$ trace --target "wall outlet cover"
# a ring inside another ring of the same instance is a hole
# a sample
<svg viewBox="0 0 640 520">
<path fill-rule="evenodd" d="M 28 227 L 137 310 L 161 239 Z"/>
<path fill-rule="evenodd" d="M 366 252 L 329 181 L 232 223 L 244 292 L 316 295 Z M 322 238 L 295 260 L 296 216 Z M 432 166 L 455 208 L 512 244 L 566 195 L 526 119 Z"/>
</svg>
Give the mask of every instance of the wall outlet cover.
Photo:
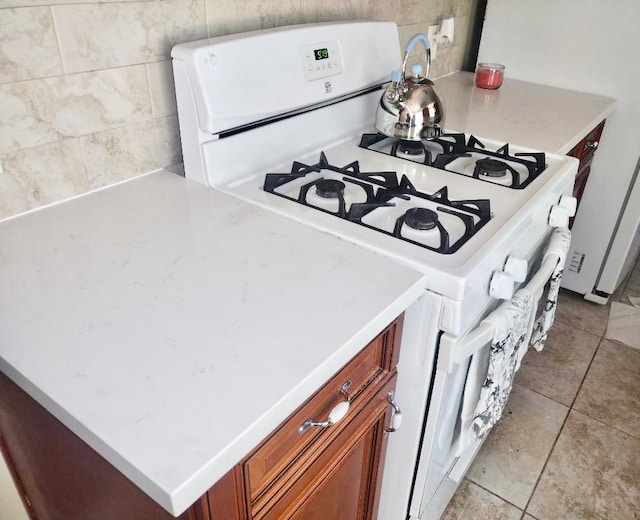
<svg viewBox="0 0 640 520">
<path fill-rule="evenodd" d="M 439 29 L 438 25 L 433 25 L 428 27 L 428 31 L 427 36 L 430 42 L 431 51 L 431 55 L 432 61 L 436 59 L 437 44 L 438 36 L 438 29 Z"/>
</svg>

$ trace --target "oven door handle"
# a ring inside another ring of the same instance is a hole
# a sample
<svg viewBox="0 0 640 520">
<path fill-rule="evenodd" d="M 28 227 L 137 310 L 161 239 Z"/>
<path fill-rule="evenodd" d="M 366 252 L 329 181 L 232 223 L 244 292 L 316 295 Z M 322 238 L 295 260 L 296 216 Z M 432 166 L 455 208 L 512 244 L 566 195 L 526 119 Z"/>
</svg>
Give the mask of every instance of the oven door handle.
<svg viewBox="0 0 640 520">
<path fill-rule="evenodd" d="M 558 263 L 561 259 L 560 255 L 554 252 L 548 252 L 545 256 L 541 267 L 527 285 L 526 288 L 528 290 L 535 296 L 541 295 L 545 286 L 550 279 L 554 272 Z"/>
<path fill-rule="evenodd" d="M 459 364 L 474 354 L 480 349 L 492 341 L 495 333 L 494 326 L 487 322 L 481 322 L 478 326 L 462 338 L 456 338 L 446 333 L 441 335 L 440 344 L 440 350 L 438 356 L 438 369 L 451 373 L 455 364 Z M 541 266 L 526 287 L 536 298 L 540 297 L 545 286 L 551 277 L 561 257 L 556 252 L 548 251 L 545 255 Z"/>
</svg>

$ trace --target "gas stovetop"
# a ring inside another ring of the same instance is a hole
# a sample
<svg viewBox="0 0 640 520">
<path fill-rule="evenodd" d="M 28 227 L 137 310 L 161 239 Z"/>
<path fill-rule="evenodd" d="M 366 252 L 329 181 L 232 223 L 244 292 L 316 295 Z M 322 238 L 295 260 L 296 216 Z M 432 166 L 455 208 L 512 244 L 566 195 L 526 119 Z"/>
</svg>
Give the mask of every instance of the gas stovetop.
<svg viewBox="0 0 640 520">
<path fill-rule="evenodd" d="M 448 255 L 455 253 L 474 237 L 495 216 L 494 204 L 502 218 L 505 201 L 535 190 L 535 182 L 547 168 L 547 156 L 543 153 L 519 149 L 516 153 L 510 153 L 508 144 L 482 141 L 471 135 L 448 133 L 436 138 L 416 142 L 390 138 L 380 134 L 364 133 L 349 155 L 347 146 L 331 147 L 318 155 L 305 157 L 304 162 L 297 161 L 279 171 L 266 174 L 262 188 L 266 192 L 322 212 L 438 253 Z M 505 188 L 519 191 L 509 193 Z"/>
<path fill-rule="evenodd" d="M 489 199 L 474 199 L 458 200 L 450 198 L 446 184 L 434 192 L 420 190 L 404 175 L 400 175 L 395 171 L 362 171 L 358 160 L 343 166 L 332 165 L 323 151 L 317 163 L 310 165 L 295 161 L 289 172 L 267 174 L 264 181 L 264 190 L 268 192 L 400 239 L 443 254 L 454 253 L 491 219 L 490 203 Z"/>
<path fill-rule="evenodd" d="M 466 136 L 461 133 L 446 133 L 439 137 L 420 141 L 408 141 L 377 134 L 363 134 L 360 143 L 360 147 L 399 158 L 405 159 L 450 172 L 467 176 L 513 189 L 524 189 L 537 178 L 546 169 L 546 158 L 543 152 L 524 152 L 509 154 L 509 144 L 503 144 L 492 149 L 473 135 Z"/>
<path fill-rule="evenodd" d="M 485 289 L 492 272 L 503 268 L 507 254 L 527 258 L 550 232 L 549 217 L 552 210 L 563 216 L 558 207 L 560 195 L 570 193 L 576 165 L 563 157 L 453 132 L 417 144 L 396 141 L 375 133 L 371 124 L 388 74 L 398 63 L 397 30 L 391 23 L 312 25 L 301 30 L 265 32 L 250 38 L 210 40 L 177 46 L 172 52 L 186 176 L 357 245 L 394 258 L 425 273 L 429 290 L 467 306 L 450 312 L 470 317 L 468 306 L 484 308 L 490 297 Z M 314 49 L 312 42 L 339 42 L 339 70 L 321 71 L 322 81 L 300 65 L 300 51 Z M 228 83 L 227 78 L 249 65 L 262 72 L 262 97 L 251 96 L 251 85 Z M 362 48 L 371 50 L 374 45 L 376 58 L 362 68 Z M 283 77 L 291 88 L 292 96 L 281 96 Z M 458 331 L 462 321 L 448 329 Z"/>
</svg>

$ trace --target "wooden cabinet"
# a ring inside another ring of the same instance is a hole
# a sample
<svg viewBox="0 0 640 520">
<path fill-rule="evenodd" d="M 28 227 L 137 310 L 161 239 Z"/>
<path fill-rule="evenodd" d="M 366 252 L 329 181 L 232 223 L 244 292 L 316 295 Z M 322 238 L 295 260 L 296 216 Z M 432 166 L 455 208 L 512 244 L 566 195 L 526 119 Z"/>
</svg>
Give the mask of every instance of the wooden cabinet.
<svg viewBox="0 0 640 520">
<path fill-rule="evenodd" d="M 580 161 L 575 181 L 573 196 L 576 197 L 579 206 L 590 172 L 593 159 L 596 151 L 598 147 L 605 123 L 603 120 L 601 123 L 584 137 L 567 155 L 575 157 Z M 570 221 L 570 227 L 573 225 L 573 217 Z"/>
<path fill-rule="evenodd" d="M 40 520 L 169 520 L 175 518 L 167 512 L 16 385 L 0 372 L 0 445 L 30 518 Z M 186 512 L 179 520 L 196 520 L 190 513 Z"/>
<path fill-rule="evenodd" d="M 393 409 L 389 402 L 395 388 L 402 324 L 402 315 L 372 341 L 260 444 L 182 515 L 180 520 L 232 520 L 319 519 L 361 520 L 375 518 L 381 480 L 387 433 Z M 93 520 L 117 518 L 121 520 L 168 520 L 171 516 L 0 372 L 0 442 L 31 517 L 41 520 Z M 300 429 L 308 419 L 322 424 L 338 404 L 349 402 L 347 414 L 334 424 Z"/>
<path fill-rule="evenodd" d="M 348 424 L 332 442 L 306 465 L 300 465 L 293 473 L 291 482 L 283 486 L 283 491 L 276 493 L 268 504 L 256 513 L 251 518 L 269 520 L 277 520 L 285 518 L 310 520 L 343 519 L 365 519 L 372 518 L 378 484 L 378 473 L 381 468 L 380 457 L 383 451 L 385 435 L 384 430 L 389 421 L 387 396 L 395 384 L 395 379 L 380 389 L 378 393 Z"/>
<path fill-rule="evenodd" d="M 201 512 L 203 520 L 233 520 L 319 519 L 361 520 L 375 518 L 382 473 L 387 434 L 384 430 L 390 425 L 392 410 L 390 403 L 395 386 L 402 322 L 401 317 L 386 329 L 323 387 L 286 420 L 279 428 L 209 491 L 207 512 Z M 323 422 L 335 406 L 347 399 L 349 403 L 348 413 L 341 421 L 327 427 L 313 427 L 299 432 L 306 421 Z"/>
</svg>

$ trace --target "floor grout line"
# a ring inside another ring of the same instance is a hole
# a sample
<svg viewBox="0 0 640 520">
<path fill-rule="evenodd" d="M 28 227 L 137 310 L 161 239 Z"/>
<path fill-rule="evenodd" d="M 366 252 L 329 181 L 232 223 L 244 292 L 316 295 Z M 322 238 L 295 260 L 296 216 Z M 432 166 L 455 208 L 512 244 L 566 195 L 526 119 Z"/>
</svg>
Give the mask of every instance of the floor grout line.
<svg viewBox="0 0 640 520">
<path fill-rule="evenodd" d="M 574 408 L 574 406 L 586 379 L 592 366 L 596 356 L 599 351 L 603 341 L 604 341 L 604 332 L 590 360 L 586 370 L 576 392 L 576 393 L 569 407 L 572 411 Z"/>
<path fill-rule="evenodd" d="M 613 341 L 605 338 L 607 328 L 605 329 L 595 350 L 591 360 L 570 407 L 570 411 L 572 410 L 585 416 L 603 425 L 611 428 L 634 439 L 640 440 L 640 435 L 637 436 L 624 431 L 615 426 L 605 422 L 600 419 L 593 417 L 585 411 L 578 409 L 574 406 L 585 380 L 599 350 L 603 342 L 606 341 L 634 352 L 638 352 L 638 349 L 617 341 Z"/>
<path fill-rule="evenodd" d="M 514 382 L 513 384 L 518 386 L 535 393 L 541 396 L 565 407 L 566 408 L 571 409 L 571 406 L 552 397 L 545 394 L 538 390 L 533 389 L 526 386 L 521 383 Z"/>
<path fill-rule="evenodd" d="M 636 354 L 640 354 L 640 348 L 629 345 L 625 343 L 620 340 L 603 337 L 602 340 L 609 342 L 615 345 L 623 348 Z"/>
<path fill-rule="evenodd" d="M 580 331 L 588 333 L 594 336 L 602 338 L 603 336 L 606 332 L 606 326 L 604 331 L 600 334 L 591 330 L 590 330 L 580 327 L 569 321 L 565 321 L 564 319 L 557 317 L 556 317 L 555 321 L 572 327 Z"/>
<path fill-rule="evenodd" d="M 575 395 L 573 399 L 562 424 L 548 454 L 541 470 L 536 480 L 526 504 L 525 503 L 524 511 L 526 514 L 542 477 L 546 469 L 557 444 L 572 410 L 576 400 L 580 392 L 602 343 L 606 329 L 601 334 L 597 347 L 595 349 L 578 387 Z M 568 325 L 579 330 L 582 330 L 572 325 Z"/>
<path fill-rule="evenodd" d="M 598 345 L 594 350 L 586 370 L 585 370 L 575 395 L 572 400 L 567 413 L 550 450 L 540 472 L 532 489 L 524 509 L 523 519 L 526 514 L 530 514 L 528 511 L 529 507 L 544 473 L 555 450 L 567 422 L 572 410 L 604 425 L 619 431 L 615 426 L 612 426 L 592 417 L 585 413 L 575 409 L 574 406 L 582 388 L 591 368 L 601 346 L 603 341 L 608 341 L 605 337 L 607 330 L 606 326 L 600 335 L 594 333 L 561 320 L 557 320 L 562 323 L 577 330 L 589 333 L 600 338 Z M 611 307 L 609 303 L 605 306 L 610 309 Z M 552 401 L 557 402 L 554 398 Z M 636 437 L 630 436 L 630 437 L 634 438 Z M 626 432 L 621 432 L 627 434 Z"/>
<path fill-rule="evenodd" d="M 640 436 L 634 435 L 627 432 L 617 427 L 605 422 L 600 419 L 593 417 L 586 412 L 578 409 L 573 408 L 569 411 L 573 411 L 582 415 L 594 421 L 599 423 L 600 425 L 605 426 L 633 439 L 640 441 Z"/>
<path fill-rule="evenodd" d="M 526 504 L 525 503 L 524 512 L 526 513 L 540 481 L 543 474 L 554 451 L 557 444 L 559 438 L 563 431 L 571 411 L 570 407 L 556 436 L 549 452 L 546 458 L 542 468 L 532 489 Z"/>
<path fill-rule="evenodd" d="M 493 491 L 474 481 L 465 477 L 465 479 L 472 483 L 478 487 L 504 502 L 514 507 L 523 512 L 524 515 L 525 511 L 522 507 L 517 505 L 503 497 L 499 495 Z"/>
</svg>

